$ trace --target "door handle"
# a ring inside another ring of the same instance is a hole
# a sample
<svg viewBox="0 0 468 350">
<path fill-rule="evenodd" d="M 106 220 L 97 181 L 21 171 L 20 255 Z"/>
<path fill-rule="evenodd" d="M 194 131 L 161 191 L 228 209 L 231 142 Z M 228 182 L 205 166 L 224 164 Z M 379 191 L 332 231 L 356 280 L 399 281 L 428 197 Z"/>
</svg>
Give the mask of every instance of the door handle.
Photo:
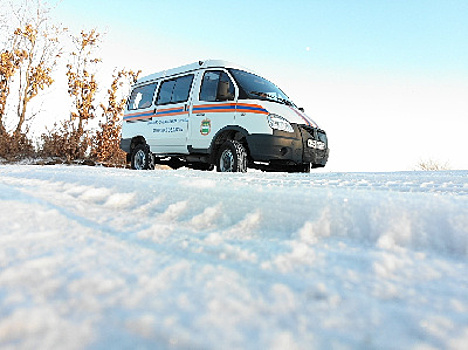
<svg viewBox="0 0 468 350">
<path fill-rule="evenodd" d="M 197 114 L 195 115 L 197 116 L 205 116 L 205 113 L 199 113 Z"/>
</svg>

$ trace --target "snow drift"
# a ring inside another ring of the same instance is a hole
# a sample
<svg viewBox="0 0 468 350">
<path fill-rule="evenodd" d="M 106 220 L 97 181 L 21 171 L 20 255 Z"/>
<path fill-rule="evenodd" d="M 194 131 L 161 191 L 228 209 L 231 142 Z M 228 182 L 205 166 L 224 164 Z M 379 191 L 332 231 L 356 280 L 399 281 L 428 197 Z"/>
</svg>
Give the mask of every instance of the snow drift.
<svg viewBox="0 0 468 350">
<path fill-rule="evenodd" d="M 244 175 L 184 170 L 139 172 L 119 169 L 55 166 L 0 166 L 0 346 L 8 348 L 54 348 L 162 348 L 175 349 L 198 348 L 244 348 L 302 349 L 325 348 L 446 348 L 461 349 L 468 341 L 468 172 L 330 173 L 294 174 L 250 172 Z"/>
</svg>

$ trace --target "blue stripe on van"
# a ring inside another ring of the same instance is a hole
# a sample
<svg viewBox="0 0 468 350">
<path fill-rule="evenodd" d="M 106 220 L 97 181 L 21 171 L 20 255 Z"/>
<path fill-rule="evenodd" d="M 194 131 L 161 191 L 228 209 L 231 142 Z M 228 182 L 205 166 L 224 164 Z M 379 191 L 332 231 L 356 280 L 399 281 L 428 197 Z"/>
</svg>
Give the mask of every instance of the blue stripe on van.
<svg viewBox="0 0 468 350">
<path fill-rule="evenodd" d="M 141 119 L 145 118 L 149 118 L 153 116 L 154 115 L 153 111 L 149 111 L 149 112 L 134 114 L 128 116 L 124 116 L 124 120 Z"/>
<path fill-rule="evenodd" d="M 235 108 L 236 107 L 230 106 L 220 106 L 212 105 L 214 106 L 204 107 L 195 107 L 194 106 L 193 111 L 197 112 L 201 111 L 216 110 L 231 110 Z"/>
<path fill-rule="evenodd" d="M 184 112 L 184 108 L 179 108 L 175 109 L 163 110 L 158 110 L 156 114 L 156 116 L 163 116 L 167 114 L 178 113 Z"/>
</svg>

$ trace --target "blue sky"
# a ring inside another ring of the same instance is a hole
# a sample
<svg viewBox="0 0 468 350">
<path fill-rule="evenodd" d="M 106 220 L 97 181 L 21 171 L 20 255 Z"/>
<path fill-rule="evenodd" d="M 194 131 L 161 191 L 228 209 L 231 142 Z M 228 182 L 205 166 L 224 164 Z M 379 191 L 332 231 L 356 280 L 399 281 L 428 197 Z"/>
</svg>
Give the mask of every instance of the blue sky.
<svg viewBox="0 0 468 350">
<path fill-rule="evenodd" d="M 249 67 L 276 83 L 298 104 L 302 106 L 329 134 L 332 151 L 329 164 L 331 170 L 407 170 L 419 160 L 429 158 L 450 162 L 454 168 L 468 168 L 468 161 L 463 150 L 468 149 L 468 142 L 462 130 L 468 129 L 468 18 L 468 0 L 402 0 L 254 1 L 169 1 L 137 0 L 131 1 L 63 0 L 56 9 L 54 16 L 76 32 L 95 27 L 106 34 L 103 50 L 104 64 L 143 70 L 146 74 L 208 58 L 224 59 Z M 441 134 L 441 126 L 446 136 L 443 143 L 434 141 L 434 135 Z M 361 151 L 359 158 L 351 144 Z M 402 130 L 396 138 L 392 130 Z"/>
<path fill-rule="evenodd" d="M 468 1 L 438 0 L 412 0 L 378 1 L 374 0 L 284 1 L 172 1 L 136 0 L 132 1 L 64 0 L 59 6 L 58 10 L 68 22 L 73 21 L 75 25 L 96 26 L 108 32 L 110 36 L 129 36 L 133 33 L 146 37 L 149 45 L 154 38 L 165 39 L 196 52 L 218 52 L 223 55 L 252 56 L 257 59 L 267 59 L 279 62 L 296 61 L 300 64 L 332 69 L 340 68 L 364 71 L 370 70 L 408 73 L 408 71 L 446 73 L 462 72 L 468 75 Z"/>
</svg>

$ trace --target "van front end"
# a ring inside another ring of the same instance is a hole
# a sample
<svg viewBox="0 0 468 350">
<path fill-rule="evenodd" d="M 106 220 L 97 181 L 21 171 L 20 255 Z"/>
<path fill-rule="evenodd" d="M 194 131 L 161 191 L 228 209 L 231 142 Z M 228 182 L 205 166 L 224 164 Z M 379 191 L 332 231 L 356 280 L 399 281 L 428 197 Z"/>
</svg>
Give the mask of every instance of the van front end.
<svg viewBox="0 0 468 350">
<path fill-rule="evenodd" d="M 300 130 L 301 130 L 303 145 L 304 153 L 303 157 L 303 161 L 311 164 L 312 168 L 324 167 L 328 160 L 329 155 L 328 140 L 327 136 L 324 130 L 319 129 L 304 125 L 301 125 Z"/>
<path fill-rule="evenodd" d="M 325 167 L 329 156 L 328 140 L 325 131 L 308 125 L 296 124 L 288 124 L 292 127 L 288 131 L 274 129 L 272 135 L 266 134 L 252 134 L 246 137 L 248 145 L 250 157 L 252 162 L 251 167 L 263 170 L 277 171 L 308 172 L 311 168 Z"/>
</svg>

